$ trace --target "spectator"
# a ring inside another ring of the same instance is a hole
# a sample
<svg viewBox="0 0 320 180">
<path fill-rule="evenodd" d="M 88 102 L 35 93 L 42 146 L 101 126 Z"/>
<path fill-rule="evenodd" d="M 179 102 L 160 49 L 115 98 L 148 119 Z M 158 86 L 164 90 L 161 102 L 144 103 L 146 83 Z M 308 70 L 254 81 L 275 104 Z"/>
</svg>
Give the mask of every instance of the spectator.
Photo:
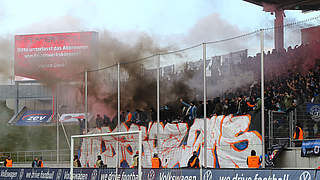
<svg viewBox="0 0 320 180">
<path fill-rule="evenodd" d="M 218 97 L 214 99 L 215 108 L 214 109 L 214 114 L 218 116 L 221 115 L 222 115 L 223 111 L 223 106 L 221 102 L 220 101 L 220 97 Z"/>
<path fill-rule="evenodd" d="M 37 166 L 41 168 L 43 168 L 43 162 L 42 157 L 40 157 L 37 163 Z"/>
<path fill-rule="evenodd" d="M 199 108 L 197 112 L 197 117 L 199 118 L 203 118 L 204 116 L 203 112 L 204 114 L 204 105 L 203 101 L 199 101 Z"/>
<path fill-rule="evenodd" d="M 38 159 L 39 158 L 35 157 L 32 163 L 32 168 L 37 168 L 38 166 Z"/>
<path fill-rule="evenodd" d="M 80 134 L 82 135 L 85 130 L 85 122 L 86 124 L 85 119 L 78 119 L 80 130 Z"/>
<path fill-rule="evenodd" d="M 229 101 L 228 99 L 225 99 L 223 104 L 221 105 L 223 105 L 223 109 L 222 114 L 227 115 L 232 114 L 230 112 L 230 108 L 231 104 L 230 106 Z"/>
<path fill-rule="evenodd" d="M 189 129 L 194 122 L 195 117 L 196 119 L 197 113 L 197 108 L 193 102 L 190 102 L 190 104 L 187 103 L 182 100 L 184 99 L 180 99 L 180 102 L 183 103 L 181 104 L 185 106 L 185 112 L 184 110 L 185 114 L 186 120 L 188 124 Z"/>
<path fill-rule="evenodd" d="M 253 111 L 253 110 L 255 106 L 255 99 L 254 98 L 250 96 L 249 98 L 248 96 L 246 103 L 247 103 L 248 111 Z"/>
<path fill-rule="evenodd" d="M 157 153 L 155 153 L 152 159 L 152 168 L 159 168 L 163 167 L 161 166 L 161 162 L 160 158 L 159 158 Z"/>
<path fill-rule="evenodd" d="M 238 97 L 237 104 L 237 115 L 242 115 L 247 113 L 247 105 L 245 99 L 246 98 L 242 95 Z"/>
<path fill-rule="evenodd" d="M 81 167 L 81 163 L 78 157 L 78 155 L 74 155 L 73 163 L 73 167 Z"/>
<path fill-rule="evenodd" d="M 261 163 L 261 160 L 259 156 L 256 156 L 256 151 L 254 150 L 251 151 L 251 156 L 248 156 L 247 161 L 248 168 L 259 168 Z"/>
<path fill-rule="evenodd" d="M 132 113 L 128 110 L 127 109 L 126 119 L 125 117 L 126 122 L 131 122 L 132 120 Z"/>
<path fill-rule="evenodd" d="M 4 164 L 4 166 L 7 167 L 12 167 L 13 163 L 13 162 L 10 155 L 5 159 Z"/>
<path fill-rule="evenodd" d="M 157 112 L 153 109 L 155 108 L 150 108 L 151 116 L 151 118 L 153 122 L 157 121 Z"/>
<path fill-rule="evenodd" d="M 104 127 L 107 127 L 108 126 L 110 122 L 110 118 L 106 115 L 104 113 L 103 122 L 104 123 L 102 123 Z"/>
<path fill-rule="evenodd" d="M 96 121 L 96 126 L 97 128 L 101 128 L 102 126 L 103 120 L 101 116 L 99 115 L 101 114 L 97 114 Z"/>
<path fill-rule="evenodd" d="M 120 121 L 121 123 L 125 122 L 125 119 L 126 115 L 124 111 L 122 111 L 120 117 Z"/>
<path fill-rule="evenodd" d="M 100 155 L 97 156 L 96 167 L 99 168 L 103 168 L 104 166 L 104 164 L 102 160 Z"/>
<path fill-rule="evenodd" d="M 301 127 L 302 127 L 298 122 L 295 127 L 293 138 L 295 140 L 300 140 L 296 142 L 295 145 L 296 147 L 300 147 L 302 143 L 301 141 L 304 139 L 303 136 L 303 131 Z"/>
<path fill-rule="evenodd" d="M 133 157 L 133 168 L 138 168 L 139 164 L 139 152 L 137 151 L 135 155 Z"/>
</svg>

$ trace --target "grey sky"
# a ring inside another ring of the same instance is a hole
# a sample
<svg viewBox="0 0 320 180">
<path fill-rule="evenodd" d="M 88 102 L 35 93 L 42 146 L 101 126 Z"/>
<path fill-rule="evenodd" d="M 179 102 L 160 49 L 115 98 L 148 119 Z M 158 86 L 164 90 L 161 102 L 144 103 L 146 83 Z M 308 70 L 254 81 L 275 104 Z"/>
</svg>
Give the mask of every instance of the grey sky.
<svg viewBox="0 0 320 180">
<path fill-rule="evenodd" d="M 273 25 L 274 16 L 269 13 L 263 11 L 261 7 L 239 0 L 138 0 L 54 0 L 0 0 L 0 36 L 9 36 L 13 37 L 14 34 L 37 33 L 58 32 L 83 31 L 92 30 L 101 32 L 106 30 L 112 33 L 116 36 L 126 40 L 135 38 L 132 32 L 140 34 L 145 33 L 158 40 L 163 44 L 181 41 L 189 45 L 191 44 L 220 39 L 245 33 L 264 27 L 269 27 Z M 299 20 L 314 16 L 319 12 L 304 14 L 298 11 L 292 12 L 286 11 L 286 19 L 293 20 Z M 204 31 L 213 32 L 208 36 L 200 36 Z M 202 30 L 198 25 L 204 26 L 205 30 Z M 221 26 L 226 29 L 221 31 Z"/>
<path fill-rule="evenodd" d="M 152 38 L 155 42 L 161 46 L 173 45 L 180 48 L 204 42 L 218 40 L 244 34 L 262 28 L 273 26 L 274 15 L 263 11 L 261 7 L 239 0 L 27 0 L 0 0 L 0 38 L 9 39 L 12 44 L 15 34 L 43 33 L 58 32 L 85 31 L 97 31 L 102 34 L 106 31 L 113 36 L 123 41 L 128 42 L 133 41 L 141 36 L 146 34 Z M 232 42 L 220 48 L 232 52 L 250 47 L 252 54 L 258 52 L 258 45 L 259 41 L 257 37 L 253 43 L 249 41 L 241 40 L 235 43 Z M 304 14 L 299 11 L 286 11 L 286 21 L 293 21 L 306 19 L 320 14 L 318 12 Z M 298 30 L 294 33 L 289 33 L 285 37 L 291 41 L 290 44 L 296 44 L 300 39 Z M 266 39 L 272 40 L 266 42 L 265 48 L 269 50 L 273 48 L 272 37 L 272 33 L 266 33 Z M 212 53 L 208 46 L 208 55 L 216 55 L 217 47 L 212 47 Z M 285 41 L 287 46 L 289 41 Z"/>
<path fill-rule="evenodd" d="M 50 24 L 50 20 L 53 20 L 62 17 L 70 16 L 80 21 L 83 29 L 108 29 L 112 31 L 118 31 L 137 30 L 160 34 L 167 34 L 184 33 L 196 23 L 199 19 L 204 17 L 213 13 L 219 13 L 221 17 L 230 23 L 238 25 L 241 28 L 246 28 L 255 29 L 262 25 L 265 20 L 274 18 L 270 14 L 262 11 L 262 8 L 240 0 L 215 1 L 205 0 L 135 0 L 137 1 L 123 0 L 57 0 L 53 1 L 43 0 L 2 0 L 0 4 L 1 12 L 0 17 L 1 33 L 11 33 L 16 32 L 23 33 L 23 29 L 39 22 L 45 22 Z M 298 12 L 286 12 L 287 16 L 294 17 L 310 16 L 311 14 L 305 15 Z M 60 26 L 59 21 L 54 24 L 50 26 Z"/>
</svg>

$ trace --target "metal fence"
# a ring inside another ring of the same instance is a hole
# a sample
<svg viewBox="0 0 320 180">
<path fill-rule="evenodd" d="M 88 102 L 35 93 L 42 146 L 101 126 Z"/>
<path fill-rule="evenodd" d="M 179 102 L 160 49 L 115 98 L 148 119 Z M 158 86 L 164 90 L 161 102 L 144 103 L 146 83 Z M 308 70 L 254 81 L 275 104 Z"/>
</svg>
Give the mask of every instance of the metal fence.
<svg viewBox="0 0 320 180">
<path fill-rule="evenodd" d="M 270 149 L 273 144 L 285 144 L 289 146 L 291 146 L 291 142 L 293 138 L 293 124 L 294 120 L 293 117 L 294 111 L 288 113 L 275 111 L 268 111 L 269 120 L 268 125 L 268 135 L 269 133 L 268 141 L 269 139 L 268 146 Z"/>
<path fill-rule="evenodd" d="M 200 113 L 193 115 L 199 118 L 203 118 L 203 124 L 199 128 L 203 139 L 204 159 L 208 149 L 214 149 L 211 144 L 207 144 L 207 117 L 211 115 L 243 115 L 251 111 L 261 112 L 260 117 L 260 131 L 262 135 L 262 142 L 254 145 L 262 147 L 260 152 L 264 154 L 263 141 L 267 139 L 269 148 L 273 143 L 286 143 L 292 146 L 294 126 L 298 123 L 302 123 L 306 138 L 316 138 L 320 128 L 317 121 L 309 117 L 307 113 L 299 108 L 293 111 L 288 111 L 293 103 L 283 103 L 284 93 L 291 97 L 304 95 L 302 89 L 296 92 L 295 82 L 301 80 L 290 77 L 295 70 L 301 70 L 296 65 L 301 58 L 305 58 L 307 63 L 302 66 L 307 68 L 311 65 L 315 65 L 315 58 L 320 57 L 316 52 L 296 43 L 295 39 L 285 40 L 286 47 L 293 46 L 289 50 L 278 49 L 271 53 L 274 38 L 271 34 L 276 27 L 261 30 L 235 37 L 212 41 L 202 40 L 207 42 L 183 49 L 170 51 L 166 49 L 146 48 L 141 45 L 142 51 L 130 53 L 113 53 L 106 59 L 99 59 L 99 61 L 118 62 L 106 67 L 86 70 L 75 83 L 68 87 L 64 86 L 56 92 L 59 102 L 52 108 L 58 108 L 60 113 L 69 112 L 84 111 L 87 117 L 86 128 L 100 128 L 106 125 L 112 130 L 124 123 L 127 129 L 117 129 L 118 131 L 130 129 L 130 123 L 134 123 L 140 126 L 153 122 L 157 122 L 156 133 L 150 139 L 158 141 L 154 143 L 159 152 L 158 144 L 169 135 L 161 130 L 160 123 L 177 122 L 186 122 L 189 129 L 195 117 L 192 116 L 191 121 L 186 115 L 188 108 L 181 108 L 186 104 L 196 104 Z M 300 32 L 302 28 L 310 27 L 310 22 L 285 25 L 285 29 L 290 35 Z M 50 97 L 50 91 L 40 88 L 40 90 L 28 91 L 25 96 L 34 98 L 39 94 Z M 249 110 L 236 106 L 242 102 L 252 102 L 256 104 Z M 278 108 L 282 112 L 274 111 L 262 112 L 263 108 L 272 109 L 269 104 L 279 104 Z M 10 93 L 10 96 L 21 97 L 17 89 L 17 94 Z M 274 97 L 265 102 L 264 95 Z M 94 119 L 89 121 L 88 114 L 94 115 Z M 44 103 L 39 105 L 33 102 L 35 110 Z M 53 104 L 51 100 L 48 100 L 48 107 Z M 280 84 L 272 84 L 272 79 Z M 128 113 L 133 113 L 128 121 Z M 279 79 L 280 75 L 287 78 Z M 305 55 L 299 56 L 300 51 Z M 294 45 L 299 46 L 291 50 Z M 298 52 L 296 56 L 292 51 Z M 313 57 L 304 56 L 309 54 Z M 302 68 L 302 72 L 307 70 Z M 73 94 L 75 91 L 78 95 Z"/>
<path fill-rule="evenodd" d="M 0 159 L 4 161 L 8 156 L 12 156 L 11 157 L 14 163 L 27 163 L 31 162 L 36 158 L 42 158 L 43 161 L 56 161 L 57 157 L 57 151 L 55 150 L 40 150 L 38 151 L 24 151 L 4 152 L 0 152 Z M 68 149 L 60 149 L 59 153 L 60 159 L 60 161 L 69 161 L 70 155 L 70 150 Z"/>
<path fill-rule="evenodd" d="M 266 135 L 268 140 L 268 145 L 269 149 L 272 144 L 285 144 L 290 147 L 294 147 L 296 142 L 302 141 L 300 140 L 294 139 L 295 127 L 297 125 L 303 129 L 303 135 L 304 139 L 316 139 L 320 137 L 318 135 L 320 130 L 320 126 L 318 116 L 318 111 L 316 107 L 312 115 L 307 106 L 313 107 L 314 106 L 318 107 L 318 104 L 308 103 L 303 103 L 295 108 L 288 112 L 268 111 L 268 124 L 266 127 L 267 131 Z"/>
</svg>

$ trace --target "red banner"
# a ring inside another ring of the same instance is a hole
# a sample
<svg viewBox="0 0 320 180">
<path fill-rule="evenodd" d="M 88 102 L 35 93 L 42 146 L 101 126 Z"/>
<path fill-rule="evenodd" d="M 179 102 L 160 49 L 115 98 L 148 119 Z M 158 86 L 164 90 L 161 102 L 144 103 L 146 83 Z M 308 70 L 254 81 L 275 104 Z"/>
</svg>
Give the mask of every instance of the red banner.
<svg viewBox="0 0 320 180">
<path fill-rule="evenodd" d="M 63 79 L 68 78 L 77 73 L 83 71 L 85 67 L 89 68 L 97 64 L 96 58 L 94 58 L 96 53 L 96 45 L 98 37 L 98 32 L 74 32 L 70 33 L 37 34 L 27 35 L 15 35 L 15 75 L 39 80 L 49 78 Z"/>
</svg>

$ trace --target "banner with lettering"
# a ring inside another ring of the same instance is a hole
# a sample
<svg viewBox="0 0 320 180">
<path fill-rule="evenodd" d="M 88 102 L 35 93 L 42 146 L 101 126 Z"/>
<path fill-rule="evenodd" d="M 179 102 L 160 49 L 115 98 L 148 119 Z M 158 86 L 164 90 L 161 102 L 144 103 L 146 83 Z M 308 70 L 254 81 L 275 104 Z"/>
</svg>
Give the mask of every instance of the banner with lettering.
<svg viewBox="0 0 320 180">
<path fill-rule="evenodd" d="M 177 169 L 172 169 L 167 168 L 163 169 L 142 169 L 142 179 L 147 180 L 201 180 L 199 179 L 206 180 L 316 180 L 319 175 L 320 171 L 316 170 L 309 170 L 297 169 L 293 170 L 285 169 L 223 169 L 191 169 L 187 168 Z M 0 179 L 5 180 L 66 180 L 70 179 L 70 169 L 66 168 L 0 168 Z M 114 179 L 123 180 L 138 180 L 138 173 L 137 169 L 123 168 L 118 169 L 118 171 L 114 168 L 99 169 L 95 168 L 74 168 L 73 178 L 77 180 L 116 180 Z"/>
<path fill-rule="evenodd" d="M 303 157 L 315 155 L 318 156 L 320 155 L 320 140 L 304 140 L 302 143 L 301 152 L 301 156 Z"/>
<path fill-rule="evenodd" d="M 51 122 L 52 111 L 50 110 L 44 110 L 42 111 L 28 111 L 24 112 L 24 113 L 19 119 L 16 123 L 17 126 L 37 126 Z"/>
</svg>

